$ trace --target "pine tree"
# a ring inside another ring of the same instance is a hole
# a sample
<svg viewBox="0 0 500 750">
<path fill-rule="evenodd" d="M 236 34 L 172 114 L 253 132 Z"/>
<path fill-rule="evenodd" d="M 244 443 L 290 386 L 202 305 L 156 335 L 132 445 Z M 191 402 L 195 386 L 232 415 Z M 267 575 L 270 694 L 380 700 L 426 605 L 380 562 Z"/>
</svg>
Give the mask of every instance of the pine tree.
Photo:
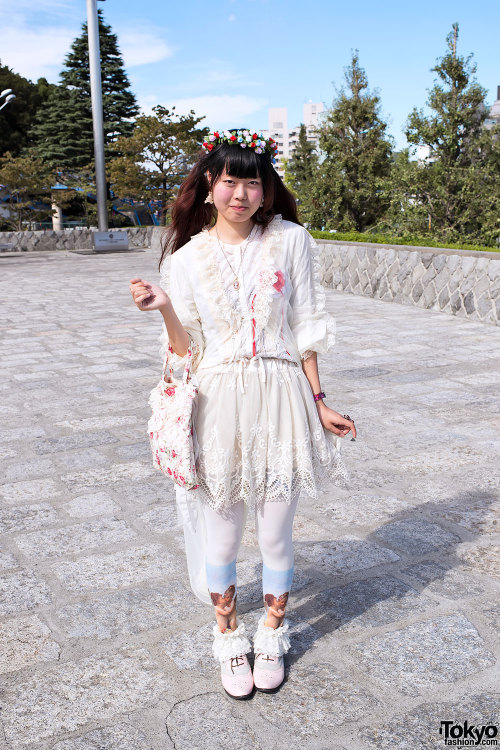
<svg viewBox="0 0 500 750">
<path fill-rule="evenodd" d="M 318 165 L 319 161 L 314 144 L 309 141 L 307 137 L 307 131 L 305 125 L 301 123 L 297 144 L 292 156 L 287 162 L 285 170 L 285 181 L 290 190 L 294 193 L 297 199 L 300 218 L 309 225 L 311 222 L 311 208 L 310 204 L 311 196 L 311 190 L 318 175 Z"/>
<path fill-rule="evenodd" d="M 342 88 L 327 113 L 324 124 L 320 130 L 320 148 L 326 155 L 321 165 L 319 178 L 312 190 L 312 213 L 315 225 L 321 228 L 364 231 L 376 224 L 386 209 L 386 200 L 383 188 L 390 172 L 392 145 L 392 140 L 386 133 L 387 125 L 381 118 L 379 95 L 369 93 L 366 72 L 360 67 L 358 52 L 354 51 L 349 66 L 344 70 L 346 88 Z"/>
<path fill-rule="evenodd" d="M 39 113 L 38 121 L 33 130 L 40 154 L 55 167 L 73 171 L 90 164 L 93 159 L 93 136 L 87 24 L 83 23 L 82 33 L 73 43 L 70 51 L 65 59 L 65 67 L 60 75 L 61 84 Z M 116 141 L 119 137 L 130 135 L 134 126 L 131 120 L 137 115 L 138 109 L 134 95 L 129 89 L 129 81 L 123 67 L 123 61 L 119 51 L 117 36 L 113 34 L 110 26 L 104 23 L 101 9 L 98 13 L 100 46 L 105 150 L 108 157 L 117 155 Z"/>
<path fill-rule="evenodd" d="M 409 116 L 406 128 L 406 136 L 410 145 L 427 147 L 429 156 L 414 171 L 413 195 L 406 194 L 406 202 L 402 199 L 408 224 L 414 229 L 419 214 L 425 214 L 425 224 L 422 228 L 431 232 L 434 237 L 451 241 L 464 239 L 487 243 L 494 241 L 499 233 L 500 204 L 498 172 L 491 165 L 498 165 L 500 147 L 497 130 L 486 130 L 483 125 L 488 113 L 485 103 L 486 92 L 475 79 L 476 68 L 471 55 L 464 57 L 457 54 L 459 24 L 454 24 L 447 38 L 447 51 L 432 70 L 439 78 L 430 92 L 427 104 L 432 113 L 427 116 L 420 110 L 414 109 Z"/>
<path fill-rule="evenodd" d="M 101 73 L 105 143 L 111 145 L 118 137 L 131 135 L 133 124 L 130 120 L 138 114 L 138 107 L 134 95 L 129 89 L 130 83 L 125 71 L 122 57 L 119 50 L 117 37 L 103 20 L 102 12 L 99 8 L 98 14 L 101 67 Z M 65 68 L 61 74 L 61 82 L 65 87 L 77 89 L 88 110 L 91 124 L 91 106 L 88 34 L 87 23 L 82 25 L 82 34 L 73 43 L 70 51 L 65 60 Z M 112 147 L 109 152 L 113 152 Z"/>
<path fill-rule="evenodd" d="M 54 86 L 45 105 L 39 110 L 37 118 L 38 122 L 33 128 L 33 133 L 36 140 L 36 150 L 39 156 L 48 164 L 55 169 L 70 172 L 74 172 L 87 167 L 92 163 L 94 156 L 92 121 L 87 109 L 79 94 L 78 90 L 69 89 L 64 86 Z"/>
</svg>

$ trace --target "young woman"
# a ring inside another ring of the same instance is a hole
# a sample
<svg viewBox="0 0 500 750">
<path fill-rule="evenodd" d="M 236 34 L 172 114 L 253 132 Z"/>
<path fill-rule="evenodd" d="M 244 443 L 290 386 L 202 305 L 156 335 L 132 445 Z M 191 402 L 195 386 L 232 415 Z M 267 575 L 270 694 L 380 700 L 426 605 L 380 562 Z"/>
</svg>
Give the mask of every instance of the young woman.
<svg viewBox="0 0 500 750">
<path fill-rule="evenodd" d="M 213 604 L 215 616 L 213 654 L 221 663 L 221 679 L 226 692 L 234 698 L 247 698 L 254 688 L 274 692 L 284 680 L 284 656 L 290 646 L 285 612 L 294 570 L 292 526 L 300 492 L 316 497 L 318 480 L 326 477 L 337 483 L 348 477 L 332 436 L 356 435 L 354 421 L 326 406 L 318 375 L 317 353 L 326 353 L 335 343 L 335 320 L 325 311 L 325 295 L 320 283 L 317 248 L 312 237 L 298 222 L 295 201 L 272 166 L 277 149 L 274 141 L 246 130 L 214 132 L 205 142 L 200 157 L 180 189 L 172 211 L 172 221 L 160 261 L 161 287 L 138 277 L 131 280 L 130 291 L 139 310 L 160 310 L 164 321 L 163 352 L 169 345 L 178 365 L 192 347 L 192 368 L 199 392 L 194 424 L 198 488 L 187 492 L 176 485 L 177 503 L 183 518 L 190 582 L 198 597 Z M 263 594 L 265 609 L 254 639 L 255 662 L 252 674 L 246 655 L 252 649 L 243 624 L 237 621 L 236 560 L 249 505 L 255 513 L 257 539 L 263 559 Z"/>
</svg>

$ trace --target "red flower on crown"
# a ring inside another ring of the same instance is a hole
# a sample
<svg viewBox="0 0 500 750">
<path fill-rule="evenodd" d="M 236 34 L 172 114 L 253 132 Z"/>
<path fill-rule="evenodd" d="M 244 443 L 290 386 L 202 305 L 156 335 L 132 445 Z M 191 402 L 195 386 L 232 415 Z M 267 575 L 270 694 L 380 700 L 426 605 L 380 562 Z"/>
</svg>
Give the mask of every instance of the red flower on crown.
<svg viewBox="0 0 500 750">
<path fill-rule="evenodd" d="M 273 138 L 266 139 L 263 134 L 259 134 L 248 130 L 240 129 L 241 130 L 223 131 L 215 131 L 202 143 L 202 147 L 206 153 L 210 153 L 215 147 L 223 143 L 238 144 L 243 148 L 253 148 L 259 155 L 267 152 L 271 157 L 272 164 L 276 163 L 277 149 L 277 145 Z"/>
</svg>

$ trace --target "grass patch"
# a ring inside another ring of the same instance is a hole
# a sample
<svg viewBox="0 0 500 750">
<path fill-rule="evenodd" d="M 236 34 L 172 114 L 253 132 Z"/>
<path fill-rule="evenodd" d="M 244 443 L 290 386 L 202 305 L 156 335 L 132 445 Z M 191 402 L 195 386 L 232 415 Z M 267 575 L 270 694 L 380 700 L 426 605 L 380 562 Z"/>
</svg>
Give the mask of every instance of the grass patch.
<svg viewBox="0 0 500 750">
<path fill-rule="evenodd" d="M 449 249 L 456 249 L 495 252 L 500 252 L 500 248 L 464 243 L 444 243 L 430 238 L 411 236 L 398 237 L 380 234 L 375 234 L 355 232 L 339 232 L 317 231 L 313 230 L 310 234 L 317 239 L 365 243 L 366 242 L 379 244 L 398 245 L 404 245 L 420 247 L 431 247 Z"/>
</svg>

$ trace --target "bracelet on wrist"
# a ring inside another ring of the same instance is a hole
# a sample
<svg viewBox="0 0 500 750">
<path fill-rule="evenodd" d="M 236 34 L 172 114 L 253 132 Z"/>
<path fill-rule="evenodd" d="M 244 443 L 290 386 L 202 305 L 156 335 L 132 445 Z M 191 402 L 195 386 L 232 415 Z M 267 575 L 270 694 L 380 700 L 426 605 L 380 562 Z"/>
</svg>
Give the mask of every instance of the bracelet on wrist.
<svg viewBox="0 0 500 750">
<path fill-rule="evenodd" d="M 324 392 L 320 392 L 318 393 L 313 395 L 315 402 L 319 401 L 320 399 L 324 399 L 326 396 Z"/>
</svg>

